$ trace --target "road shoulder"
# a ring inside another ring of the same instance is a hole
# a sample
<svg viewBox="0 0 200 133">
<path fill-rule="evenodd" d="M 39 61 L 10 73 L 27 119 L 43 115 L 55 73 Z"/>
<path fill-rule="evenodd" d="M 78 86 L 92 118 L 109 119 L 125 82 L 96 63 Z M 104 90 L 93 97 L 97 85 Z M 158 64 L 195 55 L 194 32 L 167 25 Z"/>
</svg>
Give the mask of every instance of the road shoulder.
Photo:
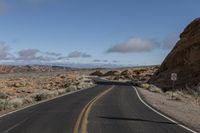
<svg viewBox="0 0 200 133">
<path fill-rule="evenodd" d="M 200 108 L 199 106 L 188 103 L 186 103 L 182 101 L 178 101 L 170 100 L 170 97 L 163 94 L 151 92 L 142 88 L 137 87 L 137 89 L 144 100 L 153 107 L 158 110 L 175 119 L 178 121 L 182 122 L 185 125 L 189 125 L 187 126 L 191 127 L 197 131 L 200 132 Z"/>
</svg>

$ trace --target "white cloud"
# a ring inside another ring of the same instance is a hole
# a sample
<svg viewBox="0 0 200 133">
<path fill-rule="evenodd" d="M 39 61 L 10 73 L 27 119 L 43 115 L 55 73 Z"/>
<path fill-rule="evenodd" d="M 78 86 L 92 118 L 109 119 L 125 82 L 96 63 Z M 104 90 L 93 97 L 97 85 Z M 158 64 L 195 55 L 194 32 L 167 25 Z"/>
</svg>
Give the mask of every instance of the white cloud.
<svg viewBox="0 0 200 133">
<path fill-rule="evenodd" d="M 126 42 L 118 44 L 115 45 L 110 48 L 105 52 L 108 53 L 115 53 L 113 52 L 120 53 L 129 53 L 144 52 L 148 52 L 153 50 L 161 46 L 160 45 L 160 44 L 154 40 L 141 38 L 132 38 Z"/>
<path fill-rule="evenodd" d="M 69 52 L 68 58 L 81 58 L 79 57 L 86 58 L 90 58 L 92 56 L 88 54 L 83 52 L 78 51 L 74 51 L 70 53 Z"/>
<path fill-rule="evenodd" d="M 51 52 L 45 52 L 45 54 L 50 56 L 54 56 L 58 57 L 62 55 L 61 53 Z"/>
<path fill-rule="evenodd" d="M 113 63 L 118 63 L 120 61 L 114 60 L 113 59 Z"/>
<path fill-rule="evenodd" d="M 18 53 L 20 61 L 21 60 L 33 60 L 37 59 L 37 54 L 40 53 L 40 50 L 36 49 L 22 49 L 24 50 L 20 50 Z"/>
<path fill-rule="evenodd" d="M 62 57 L 62 54 L 53 52 L 43 52 L 38 49 L 22 49 L 24 50 L 20 50 L 18 53 L 18 56 L 20 57 L 16 58 L 17 60 L 30 61 L 34 60 L 35 61 L 52 61 L 64 59 L 64 57 Z"/>
<path fill-rule="evenodd" d="M 17 55 L 14 55 L 10 53 L 10 49 L 9 45 L 8 45 L 4 42 L 0 42 L 0 61 L 25 61 L 23 62 L 30 61 L 34 61 L 39 62 L 43 61 L 44 62 L 51 61 L 64 60 L 68 60 L 68 57 L 64 56 L 60 53 L 52 52 L 44 52 L 38 49 L 30 49 L 32 48 L 27 49 L 23 49 L 17 52 Z M 85 54 L 81 56 L 86 56 Z"/>
<path fill-rule="evenodd" d="M 65 56 L 61 56 L 57 57 L 57 60 L 69 60 L 69 58 Z"/>
<path fill-rule="evenodd" d="M 13 58 L 11 54 L 9 53 L 10 49 L 10 47 L 3 42 L 1 42 L 0 45 L 0 60 L 8 60 L 12 58 Z"/>
<path fill-rule="evenodd" d="M 98 59 L 94 59 L 93 62 L 100 62 L 102 61 Z"/>
</svg>

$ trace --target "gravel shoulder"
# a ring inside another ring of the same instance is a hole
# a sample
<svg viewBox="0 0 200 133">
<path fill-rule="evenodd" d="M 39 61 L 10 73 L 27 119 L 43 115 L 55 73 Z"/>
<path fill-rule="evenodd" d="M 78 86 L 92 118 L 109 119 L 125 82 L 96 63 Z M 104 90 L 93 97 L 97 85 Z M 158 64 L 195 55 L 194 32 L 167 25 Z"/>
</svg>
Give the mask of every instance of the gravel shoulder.
<svg viewBox="0 0 200 133">
<path fill-rule="evenodd" d="M 144 99 L 147 102 L 151 105 L 158 110 L 159 110 L 164 113 L 180 122 L 190 127 L 199 132 L 200 132 L 200 106 L 196 104 L 195 104 L 189 99 L 182 99 L 178 101 L 174 100 L 171 100 L 171 99 L 170 95 L 163 93 L 159 93 L 151 92 L 148 90 L 141 88 L 138 87 L 138 89 L 141 95 Z"/>
</svg>

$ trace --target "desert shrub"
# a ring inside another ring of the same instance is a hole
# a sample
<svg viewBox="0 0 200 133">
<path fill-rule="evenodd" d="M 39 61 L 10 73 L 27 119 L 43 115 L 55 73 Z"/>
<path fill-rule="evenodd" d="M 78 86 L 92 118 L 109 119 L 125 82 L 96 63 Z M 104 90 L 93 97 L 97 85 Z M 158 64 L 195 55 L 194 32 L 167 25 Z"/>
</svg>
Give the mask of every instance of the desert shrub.
<svg viewBox="0 0 200 133">
<path fill-rule="evenodd" d="M 67 89 L 70 91 L 76 91 L 77 89 L 78 88 L 74 85 L 70 85 Z"/>
<path fill-rule="evenodd" d="M 175 93 L 180 96 L 186 98 L 188 98 L 188 92 L 187 92 L 183 90 L 177 90 L 173 93 Z"/>
<path fill-rule="evenodd" d="M 180 101 L 182 100 L 181 97 L 177 96 L 173 96 L 173 100 Z"/>
<path fill-rule="evenodd" d="M 58 90 L 58 95 L 60 95 L 66 93 L 66 89 L 58 89 L 57 92 Z"/>
<path fill-rule="evenodd" d="M 86 78 L 82 78 L 82 80 L 80 80 L 78 86 L 77 84 L 77 89 L 80 90 L 81 89 L 85 89 L 90 87 L 94 85 L 94 84 L 91 79 Z"/>
<path fill-rule="evenodd" d="M 40 90 L 40 91 L 36 93 L 31 96 L 35 101 L 39 101 L 52 97 L 53 95 L 50 91 L 46 90 Z"/>
<path fill-rule="evenodd" d="M 182 100 L 181 97 L 182 97 L 178 91 L 177 91 L 173 93 L 173 95 L 172 99 L 177 101 L 181 101 Z"/>
<path fill-rule="evenodd" d="M 8 97 L 8 95 L 2 92 L 0 92 L 0 99 L 7 99 Z"/>
<path fill-rule="evenodd" d="M 162 90 L 159 88 L 153 85 L 150 85 L 149 91 L 156 93 L 162 93 Z"/>
<path fill-rule="evenodd" d="M 151 84 L 151 85 L 147 83 L 143 83 L 145 84 L 142 84 L 139 86 L 150 91 L 151 92 L 158 93 L 162 93 L 163 91 L 159 88 L 156 86 Z"/>
<path fill-rule="evenodd" d="M 23 104 L 23 99 L 21 98 L 13 98 L 15 99 L 10 99 L 12 100 L 8 101 L 8 105 L 12 108 L 17 108 L 22 106 Z"/>
<path fill-rule="evenodd" d="M 52 97 L 59 95 L 58 91 L 53 91 L 48 94 Z"/>
<path fill-rule="evenodd" d="M 34 103 L 34 99 L 32 97 L 28 96 L 27 96 L 23 98 L 23 103 L 25 104 L 29 104 Z"/>
<path fill-rule="evenodd" d="M 0 111 L 5 110 L 8 104 L 7 100 L 5 99 L 0 99 Z"/>
<path fill-rule="evenodd" d="M 24 87 L 24 85 L 22 83 L 18 82 L 16 83 L 14 83 L 14 87 L 19 88 L 20 87 Z"/>
<path fill-rule="evenodd" d="M 150 84 L 144 83 L 146 84 L 141 84 L 141 87 L 147 89 L 149 89 L 151 87 Z"/>
<path fill-rule="evenodd" d="M 179 101 L 181 101 L 181 98 L 179 97 L 174 97 L 174 100 Z"/>
<path fill-rule="evenodd" d="M 197 86 L 192 88 L 190 87 L 186 84 L 186 87 L 185 85 L 187 92 L 188 90 L 188 93 L 194 97 L 196 101 L 197 104 L 200 105 L 200 83 L 196 85 Z"/>
<path fill-rule="evenodd" d="M 78 86 L 77 85 L 78 90 L 86 88 L 87 84 L 84 83 L 86 82 L 80 82 Z"/>
</svg>

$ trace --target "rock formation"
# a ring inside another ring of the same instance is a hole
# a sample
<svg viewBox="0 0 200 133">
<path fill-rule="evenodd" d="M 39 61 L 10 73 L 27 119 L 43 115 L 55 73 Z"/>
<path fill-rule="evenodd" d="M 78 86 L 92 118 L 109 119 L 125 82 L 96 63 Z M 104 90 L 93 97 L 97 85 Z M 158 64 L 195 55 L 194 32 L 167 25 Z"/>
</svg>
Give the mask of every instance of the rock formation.
<svg viewBox="0 0 200 133">
<path fill-rule="evenodd" d="M 185 29 L 180 35 L 180 39 L 172 50 L 165 59 L 160 68 L 149 81 L 150 82 L 162 88 L 167 90 L 171 88 L 172 81 L 170 79 L 170 74 L 174 72 L 178 74 L 178 79 L 176 83 L 175 82 L 176 88 L 186 89 L 191 88 L 198 88 L 195 86 L 199 86 L 200 80 L 200 18 L 197 18 L 188 25 Z"/>
</svg>

